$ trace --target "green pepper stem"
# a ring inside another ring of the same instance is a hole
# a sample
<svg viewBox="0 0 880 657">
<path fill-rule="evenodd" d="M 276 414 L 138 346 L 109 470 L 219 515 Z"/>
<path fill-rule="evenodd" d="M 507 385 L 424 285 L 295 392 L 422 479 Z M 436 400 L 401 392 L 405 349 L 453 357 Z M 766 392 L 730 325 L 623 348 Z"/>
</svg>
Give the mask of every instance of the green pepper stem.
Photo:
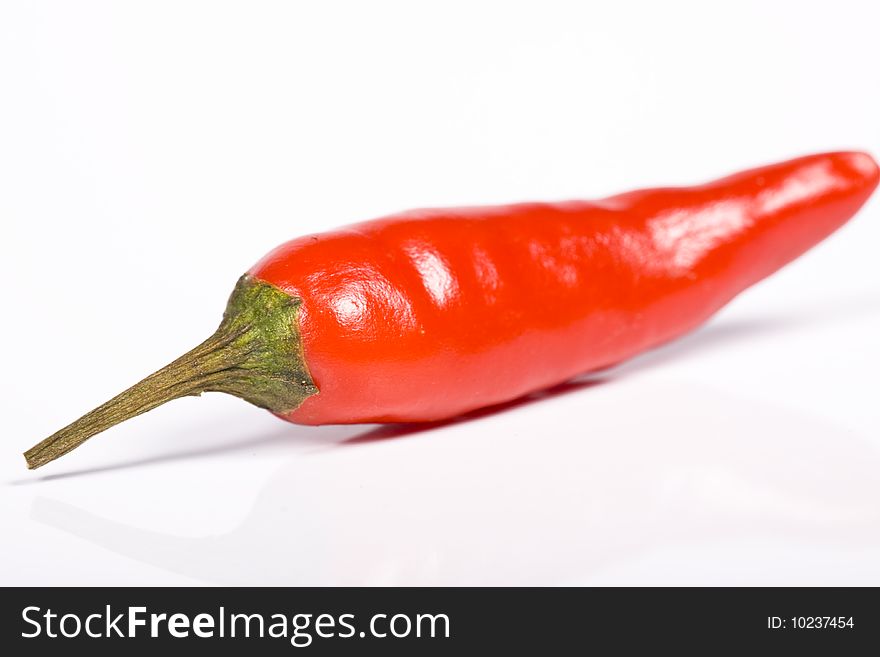
<svg viewBox="0 0 880 657">
<path fill-rule="evenodd" d="M 28 468 L 35 469 L 71 451 L 93 436 L 113 426 L 177 398 L 213 391 L 229 393 L 277 413 L 292 411 L 307 397 L 317 392 L 303 360 L 297 317 L 300 301 L 269 284 L 243 276 L 232 295 L 220 326 L 212 336 L 192 350 L 34 446 L 24 454 Z"/>
</svg>

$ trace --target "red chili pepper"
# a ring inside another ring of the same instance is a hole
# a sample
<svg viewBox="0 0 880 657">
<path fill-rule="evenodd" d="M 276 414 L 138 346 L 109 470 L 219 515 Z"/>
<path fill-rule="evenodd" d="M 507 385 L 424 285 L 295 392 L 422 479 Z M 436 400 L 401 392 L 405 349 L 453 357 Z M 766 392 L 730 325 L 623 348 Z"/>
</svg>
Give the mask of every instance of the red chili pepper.
<svg viewBox="0 0 880 657">
<path fill-rule="evenodd" d="M 841 152 L 809 156 L 744 172 L 697 187 L 652 189 L 627 193 L 599 201 L 416 210 L 289 242 L 269 253 L 238 282 L 219 330 L 199 347 L 26 452 L 29 468 L 38 467 L 72 449 L 97 432 L 176 397 L 210 391 L 233 393 L 295 423 L 430 422 L 506 401 L 616 363 L 696 328 L 738 293 L 784 265 L 837 229 L 863 205 L 880 180 L 877 163 L 865 153 Z"/>
</svg>

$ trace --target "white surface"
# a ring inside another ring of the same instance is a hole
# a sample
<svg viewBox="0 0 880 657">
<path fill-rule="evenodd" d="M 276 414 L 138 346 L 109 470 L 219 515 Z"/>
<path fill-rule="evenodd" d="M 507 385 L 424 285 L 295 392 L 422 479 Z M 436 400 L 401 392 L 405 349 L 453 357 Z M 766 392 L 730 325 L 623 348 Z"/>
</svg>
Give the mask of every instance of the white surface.
<svg viewBox="0 0 880 657">
<path fill-rule="evenodd" d="M 702 331 L 585 384 L 469 422 L 395 437 L 371 427 L 298 428 L 222 394 L 181 400 L 114 429 L 41 471 L 27 472 L 19 452 L 196 343 L 214 329 L 235 278 L 264 252 L 286 238 L 410 207 L 595 197 L 645 185 L 686 184 L 806 152 L 855 147 L 880 153 L 880 4 L 871 2 L 555 3 L 530 3 L 4 2 L 0 7 L 0 267 L 4 282 L 0 522 L 1 584 L 880 584 L 880 345 L 880 200 L 874 198 L 853 223 L 795 264 L 738 299 Z"/>
</svg>

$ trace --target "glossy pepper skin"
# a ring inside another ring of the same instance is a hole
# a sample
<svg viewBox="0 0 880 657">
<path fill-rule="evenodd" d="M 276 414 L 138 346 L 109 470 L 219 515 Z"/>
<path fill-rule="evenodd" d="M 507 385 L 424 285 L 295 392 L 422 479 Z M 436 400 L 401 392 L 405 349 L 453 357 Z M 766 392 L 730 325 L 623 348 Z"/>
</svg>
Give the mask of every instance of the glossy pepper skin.
<svg viewBox="0 0 880 657">
<path fill-rule="evenodd" d="M 638 190 L 594 202 L 533 203 L 494 207 L 414 210 L 330 232 L 298 238 L 273 250 L 250 270 L 249 274 L 301 300 L 298 320 L 305 364 L 319 392 L 280 417 L 305 424 L 440 420 L 517 397 L 614 364 L 674 338 L 698 326 L 741 291 L 780 268 L 837 229 L 857 211 L 878 184 L 878 167 L 869 155 L 857 151 L 813 155 L 744 172 L 697 187 Z"/>
</svg>

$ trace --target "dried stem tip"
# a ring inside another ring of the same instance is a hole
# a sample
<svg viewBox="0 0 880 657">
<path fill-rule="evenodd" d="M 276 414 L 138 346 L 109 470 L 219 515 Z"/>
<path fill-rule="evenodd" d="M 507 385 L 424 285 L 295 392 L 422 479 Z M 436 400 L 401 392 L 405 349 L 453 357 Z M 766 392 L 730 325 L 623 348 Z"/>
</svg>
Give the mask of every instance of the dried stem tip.
<svg viewBox="0 0 880 657">
<path fill-rule="evenodd" d="M 228 393 L 274 412 L 281 413 L 293 410 L 307 397 L 317 392 L 303 360 L 297 317 L 300 300 L 267 283 L 253 279 L 246 275 L 241 277 L 230 298 L 220 326 L 212 336 L 195 348 L 25 452 L 28 468 L 35 469 L 74 449 L 91 437 L 123 421 L 148 411 L 173 399 L 213 391 Z"/>
</svg>

